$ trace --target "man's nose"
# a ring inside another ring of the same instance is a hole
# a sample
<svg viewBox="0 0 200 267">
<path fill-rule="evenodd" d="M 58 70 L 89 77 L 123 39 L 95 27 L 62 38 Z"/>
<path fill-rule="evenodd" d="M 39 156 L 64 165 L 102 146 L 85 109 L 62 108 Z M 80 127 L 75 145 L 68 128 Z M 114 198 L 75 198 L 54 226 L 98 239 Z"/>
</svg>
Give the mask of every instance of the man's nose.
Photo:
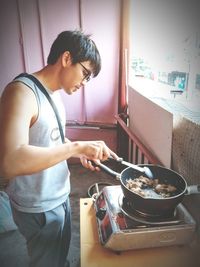
<svg viewBox="0 0 200 267">
<path fill-rule="evenodd" d="M 82 86 L 85 86 L 87 82 L 84 78 L 81 83 Z"/>
</svg>

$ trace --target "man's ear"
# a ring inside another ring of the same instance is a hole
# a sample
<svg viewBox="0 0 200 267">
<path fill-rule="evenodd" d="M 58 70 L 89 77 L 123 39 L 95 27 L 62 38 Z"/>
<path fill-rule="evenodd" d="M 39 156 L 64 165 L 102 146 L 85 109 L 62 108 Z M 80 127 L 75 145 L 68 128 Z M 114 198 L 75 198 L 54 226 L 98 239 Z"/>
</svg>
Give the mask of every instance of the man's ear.
<svg viewBox="0 0 200 267">
<path fill-rule="evenodd" d="M 69 51 L 65 51 L 62 55 L 61 58 L 62 64 L 64 67 L 69 66 L 73 63 L 72 62 L 71 55 Z"/>
</svg>

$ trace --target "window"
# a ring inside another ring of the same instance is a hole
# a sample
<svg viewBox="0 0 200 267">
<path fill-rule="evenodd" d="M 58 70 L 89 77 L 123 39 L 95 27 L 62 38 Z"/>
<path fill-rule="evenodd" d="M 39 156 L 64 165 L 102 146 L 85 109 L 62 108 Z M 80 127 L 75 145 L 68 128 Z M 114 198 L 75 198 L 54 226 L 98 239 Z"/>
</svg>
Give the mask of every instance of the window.
<svg viewBox="0 0 200 267">
<path fill-rule="evenodd" d="M 199 8 L 200 4 L 198 0 L 175 0 L 171 1 L 149 0 L 131 0 L 130 15 L 130 63 L 129 82 L 134 88 L 142 91 L 142 93 L 160 103 L 164 103 L 172 106 L 178 103 L 186 109 L 195 113 L 200 119 L 200 111 L 199 107 L 200 97 L 200 29 Z"/>
</svg>

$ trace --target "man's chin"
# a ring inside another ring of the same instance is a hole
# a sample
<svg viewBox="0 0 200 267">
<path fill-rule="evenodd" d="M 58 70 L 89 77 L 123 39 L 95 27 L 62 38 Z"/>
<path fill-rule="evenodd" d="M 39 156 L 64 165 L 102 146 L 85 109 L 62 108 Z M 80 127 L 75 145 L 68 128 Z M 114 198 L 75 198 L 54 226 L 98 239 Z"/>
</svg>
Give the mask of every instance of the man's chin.
<svg viewBox="0 0 200 267">
<path fill-rule="evenodd" d="M 65 92 L 69 95 L 71 95 L 77 90 L 69 89 L 71 90 L 66 90 Z"/>
</svg>

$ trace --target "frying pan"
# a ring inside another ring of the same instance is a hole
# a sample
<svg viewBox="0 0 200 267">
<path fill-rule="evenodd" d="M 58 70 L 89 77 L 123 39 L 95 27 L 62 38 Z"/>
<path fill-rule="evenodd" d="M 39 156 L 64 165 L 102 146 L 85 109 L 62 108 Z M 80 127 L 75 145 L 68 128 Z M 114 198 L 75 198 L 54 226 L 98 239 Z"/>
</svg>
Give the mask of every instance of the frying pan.
<svg viewBox="0 0 200 267">
<path fill-rule="evenodd" d="M 138 166 L 145 166 L 149 168 L 153 174 L 153 178 L 159 179 L 159 183 L 163 184 L 172 185 L 176 187 L 177 189 L 174 195 L 169 197 L 162 198 L 152 197 L 144 197 L 128 189 L 126 185 L 126 181 L 131 178 L 133 180 L 144 174 L 137 170 L 130 167 L 126 168 L 120 174 L 114 171 L 105 165 L 99 162 L 98 166 L 109 174 L 115 177 L 120 180 L 122 191 L 126 199 L 131 203 L 135 210 L 136 210 L 147 215 L 154 216 L 166 216 L 166 214 L 173 214 L 177 205 L 181 202 L 186 194 L 199 193 L 200 189 L 199 190 L 200 185 L 194 186 L 196 190 L 188 190 L 187 182 L 181 175 L 174 171 L 170 169 L 158 165 L 144 164 Z"/>
</svg>

